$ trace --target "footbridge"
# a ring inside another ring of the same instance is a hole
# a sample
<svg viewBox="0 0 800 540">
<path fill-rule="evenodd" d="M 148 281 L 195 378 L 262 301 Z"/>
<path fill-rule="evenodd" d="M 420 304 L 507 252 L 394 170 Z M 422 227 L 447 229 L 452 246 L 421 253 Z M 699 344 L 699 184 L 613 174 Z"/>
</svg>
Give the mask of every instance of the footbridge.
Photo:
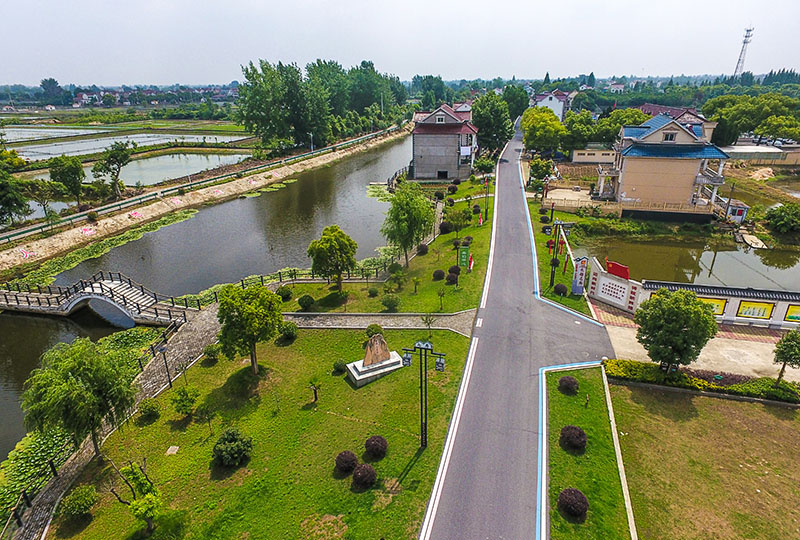
<svg viewBox="0 0 800 540">
<path fill-rule="evenodd" d="M 0 286 L 0 310 L 13 311 L 59 316 L 66 316 L 93 300 L 108 303 L 138 324 L 165 326 L 173 322 L 180 324 L 187 321 L 192 314 L 200 309 L 200 304 L 191 304 L 185 299 L 179 299 L 154 292 L 121 273 L 100 271 L 87 280 L 82 280 L 68 287 L 56 286 L 34 286 L 5 283 Z"/>
</svg>

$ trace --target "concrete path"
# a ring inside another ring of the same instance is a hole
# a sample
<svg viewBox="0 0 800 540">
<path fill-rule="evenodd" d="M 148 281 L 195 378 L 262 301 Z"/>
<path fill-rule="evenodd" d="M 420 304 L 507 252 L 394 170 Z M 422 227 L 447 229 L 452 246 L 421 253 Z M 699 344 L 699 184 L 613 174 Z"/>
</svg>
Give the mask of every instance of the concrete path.
<svg viewBox="0 0 800 540">
<path fill-rule="evenodd" d="M 472 345 L 437 480 L 419 538 L 450 539 L 536 539 L 539 416 L 538 373 L 541 366 L 596 360 L 614 352 L 604 329 L 536 299 L 534 295 L 534 273 L 525 195 L 520 184 L 518 159 L 523 148 L 519 131 L 502 154 L 499 165 L 495 202 L 493 252 L 488 282 L 476 320 Z"/>
<path fill-rule="evenodd" d="M 331 313 L 294 313 L 284 313 L 284 320 L 294 322 L 301 328 L 349 328 L 362 329 L 371 324 L 378 324 L 385 328 L 394 329 L 426 329 L 420 318 L 425 314 L 391 313 L 365 313 L 361 314 Z M 477 310 L 473 309 L 455 313 L 434 314 L 436 319 L 431 328 L 451 330 L 469 337 Z"/>
</svg>

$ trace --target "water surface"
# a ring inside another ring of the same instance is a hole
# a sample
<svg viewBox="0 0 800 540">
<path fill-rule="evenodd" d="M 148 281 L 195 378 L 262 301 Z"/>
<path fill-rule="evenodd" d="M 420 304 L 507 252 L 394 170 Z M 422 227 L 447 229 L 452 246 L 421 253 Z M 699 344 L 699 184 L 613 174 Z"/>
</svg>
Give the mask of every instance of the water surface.
<svg viewBox="0 0 800 540">
<path fill-rule="evenodd" d="M 30 127 L 8 126 L 0 128 L 0 135 L 9 143 L 58 137 L 62 137 L 106 133 L 111 129 L 95 128 L 73 128 L 51 127 Z"/>
</svg>

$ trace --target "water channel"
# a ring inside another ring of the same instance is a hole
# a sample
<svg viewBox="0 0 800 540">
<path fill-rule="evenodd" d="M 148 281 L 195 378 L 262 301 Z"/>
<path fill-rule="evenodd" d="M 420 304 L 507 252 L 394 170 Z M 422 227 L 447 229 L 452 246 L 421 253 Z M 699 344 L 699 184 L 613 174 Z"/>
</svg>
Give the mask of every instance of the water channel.
<svg viewBox="0 0 800 540">
<path fill-rule="evenodd" d="M 0 129 L 0 135 L 9 143 L 51 138 L 74 136 L 105 133 L 111 130 L 106 128 L 74 128 L 52 127 L 31 127 L 7 126 Z"/>
</svg>

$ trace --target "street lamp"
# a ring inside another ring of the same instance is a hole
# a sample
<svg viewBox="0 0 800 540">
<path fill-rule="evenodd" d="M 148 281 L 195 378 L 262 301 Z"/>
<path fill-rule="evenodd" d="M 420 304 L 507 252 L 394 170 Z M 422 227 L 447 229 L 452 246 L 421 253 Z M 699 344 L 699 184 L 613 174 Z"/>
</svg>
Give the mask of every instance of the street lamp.
<svg viewBox="0 0 800 540">
<path fill-rule="evenodd" d="M 171 388 L 173 387 L 171 379 L 168 368 L 168 365 L 166 357 L 167 345 L 164 343 L 155 349 L 162 354 L 163 361 L 165 366 L 165 370 L 169 386 Z"/>
<path fill-rule="evenodd" d="M 489 182 L 490 176 L 486 175 L 484 178 L 485 186 L 485 194 L 484 217 L 484 221 L 485 223 L 488 219 L 488 200 Z"/>
<path fill-rule="evenodd" d="M 313 139 L 313 134 L 312 132 L 308 132 L 309 136 L 310 136 L 310 140 L 311 152 L 315 151 L 314 150 Z"/>
<path fill-rule="evenodd" d="M 412 365 L 413 361 L 413 355 L 418 352 L 420 357 L 420 380 L 419 384 L 420 392 L 420 448 L 427 448 L 427 418 L 428 414 L 427 407 L 427 360 L 429 354 L 435 358 L 435 370 L 443 372 L 445 368 L 445 354 L 434 352 L 432 343 L 429 342 L 417 341 L 413 348 L 403 348 L 404 353 L 402 357 L 402 363 L 404 367 L 408 367 Z"/>
</svg>

